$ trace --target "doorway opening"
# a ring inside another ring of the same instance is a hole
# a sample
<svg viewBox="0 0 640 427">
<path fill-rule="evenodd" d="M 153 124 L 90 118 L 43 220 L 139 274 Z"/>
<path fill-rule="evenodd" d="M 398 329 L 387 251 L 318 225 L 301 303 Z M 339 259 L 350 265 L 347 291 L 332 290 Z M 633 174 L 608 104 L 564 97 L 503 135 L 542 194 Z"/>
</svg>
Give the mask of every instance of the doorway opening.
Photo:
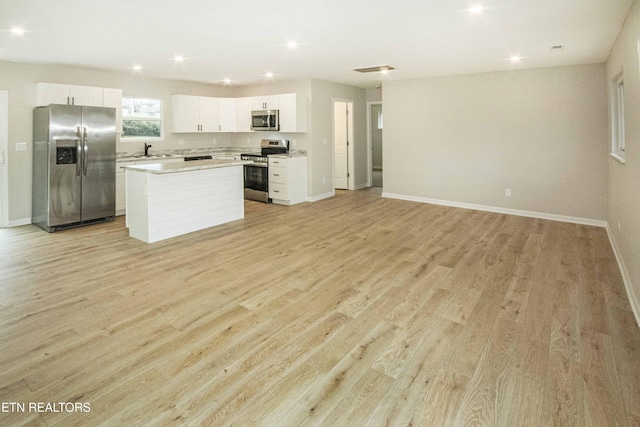
<svg viewBox="0 0 640 427">
<path fill-rule="evenodd" d="M 368 105 L 368 121 L 369 125 L 368 140 L 370 149 L 369 164 L 369 185 L 375 187 L 383 187 L 383 127 L 383 123 L 382 102 L 370 102 Z"/>
<path fill-rule="evenodd" d="M 8 149 L 8 90 L 0 90 L 0 228 L 8 226 L 8 167 L 7 163 Z"/>
<path fill-rule="evenodd" d="M 353 162 L 353 100 L 342 100 L 334 99 L 333 109 L 334 147 L 334 189 L 354 189 Z"/>
</svg>

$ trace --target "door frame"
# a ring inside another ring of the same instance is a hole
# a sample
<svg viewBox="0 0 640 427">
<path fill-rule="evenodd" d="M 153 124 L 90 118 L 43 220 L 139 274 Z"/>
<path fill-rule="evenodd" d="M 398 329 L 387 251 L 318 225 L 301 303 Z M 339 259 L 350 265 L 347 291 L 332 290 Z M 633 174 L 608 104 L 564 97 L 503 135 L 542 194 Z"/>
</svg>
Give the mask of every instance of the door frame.
<svg viewBox="0 0 640 427">
<path fill-rule="evenodd" d="M 372 187 L 372 151 L 373 149 L 372 144 L 371 121 L 371 109 L 373 105 L 382 105 L 382 101 L 368 101 L 367 104 L 367 108 L 366 112 L 367 116 L 367 187 Z"/>
<path fill-rule="evenodd" d="M 1 180 L 0 193 L 0 228 L 7 227 L 9 223 L 8 220 L 8 112 L 9 104 L 8 100 L 9 92 L 6 90 L 0 90 L 0 119 L 0 155 L 3 161 L 0 165 Z"/>
<path fill-rule="evenodd" d="M 338 98 L 334 97 L 332 99 L 332 114 L 331 118 L 332 126 L 331 148 L 332 156 L 332 189 L 335 193 L 335 169 L 336 171 L 335 162 L 335 106 L 337 102 L 344 102 L 348 104 L 347 109 L 349 113 L 348 122 L 349 130 L 348 128 L 349 142 L 347 149 L 347 167 L 348 171 L 347 186 L 348 190 L 355 190 L 355 177 L 353 172 L 355 167 L 354 158 L 354 149 L 353 140 L 355 139 L 354 132 L 354 123 L 353 112 L 355 103 L 353 99 Z"/>
</svg>

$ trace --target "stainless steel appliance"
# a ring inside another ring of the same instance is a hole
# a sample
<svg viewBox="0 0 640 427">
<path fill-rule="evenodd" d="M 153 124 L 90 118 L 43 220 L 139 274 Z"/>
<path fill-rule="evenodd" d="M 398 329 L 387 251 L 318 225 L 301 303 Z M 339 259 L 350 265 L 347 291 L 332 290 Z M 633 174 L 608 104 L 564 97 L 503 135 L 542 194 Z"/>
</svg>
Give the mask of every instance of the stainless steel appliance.
<svg viewBox="0 0 640 427">
<path fill-rule="evenodd" d="M 269 179 L 268 164 L 268 155 L 273 154 L 287 154 L 289 151 L 289 140 L 279 140 L 263 139 L 261 143 L 261 154 L 253 153 L 241 154 L 241 160 L 249 160 L 255 162 L 252 164 L 244 165 L 244 191 L 245 199 L 261 201 L 267 203 L 271 202 L 269 196 L 268 177 Z"/>
<path fill-rule="evenodd" d="M 116 117 L 114 108 L 53 105 L 35 108 L 33 115 L 33 137 L 34 141 L 33 160 L 32 205 L 32 223 L 49 232 L 96 222 L 113 221 L 115 214 Z"/>
<path fill-rule="evenodd" d="M 258 110 L 251 112 L 251 129 L 259 131 L 280 131 L 279 118 L 279 110 Z"/>
</svg>

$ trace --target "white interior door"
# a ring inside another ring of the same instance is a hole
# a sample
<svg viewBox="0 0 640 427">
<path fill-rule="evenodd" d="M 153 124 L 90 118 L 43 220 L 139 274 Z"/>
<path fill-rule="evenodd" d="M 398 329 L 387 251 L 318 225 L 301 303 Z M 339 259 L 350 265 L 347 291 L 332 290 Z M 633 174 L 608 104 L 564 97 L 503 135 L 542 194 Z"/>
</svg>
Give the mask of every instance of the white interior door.
<svg viewBox="0 0 640 427">
<path fill-rule="evenodd" d="M 8 167 L 7 163 L 8 147 L 8 91 L 4 90 L 0 90 L 0 227 L 6 227 L 8 224 Z"/>
<path fill-rule="evenodd" d="M 348 137 L 349 133 L 348 124 L 348 111 L 347 102 L 334 101 L 334 129 L 335 161 L 334 188 L 339 189 L 348 189 L 348 180 L 349 176 L 348 165 Z"/>
</svg>

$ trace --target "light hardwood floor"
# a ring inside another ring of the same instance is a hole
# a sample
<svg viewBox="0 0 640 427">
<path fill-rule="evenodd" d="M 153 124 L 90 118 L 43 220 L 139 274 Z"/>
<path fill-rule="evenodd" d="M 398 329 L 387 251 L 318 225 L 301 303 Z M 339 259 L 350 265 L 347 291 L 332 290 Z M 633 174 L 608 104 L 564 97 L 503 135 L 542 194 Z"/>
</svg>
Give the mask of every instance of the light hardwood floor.
<svg viewBox="0 0 640 427">
<path fill-rule="evenodd" d="M 289 207 L 246 202 L 246 219 L 151 245 L 129 238 L 121 216 L 115 222 L 48 234 L 32 225 L 0 230 L 0 402 L 89 402 L 89 413 L 0 412 L 0 425 L 96 426 L 187 425 L 289 426 L 474 425 L 501 426 L 640 425 L 640 329 L 636 326 L 605 230 L 600 228 L 380 198 L 379 188 L 339 193 L 335 198 Z"/>
</svg>

